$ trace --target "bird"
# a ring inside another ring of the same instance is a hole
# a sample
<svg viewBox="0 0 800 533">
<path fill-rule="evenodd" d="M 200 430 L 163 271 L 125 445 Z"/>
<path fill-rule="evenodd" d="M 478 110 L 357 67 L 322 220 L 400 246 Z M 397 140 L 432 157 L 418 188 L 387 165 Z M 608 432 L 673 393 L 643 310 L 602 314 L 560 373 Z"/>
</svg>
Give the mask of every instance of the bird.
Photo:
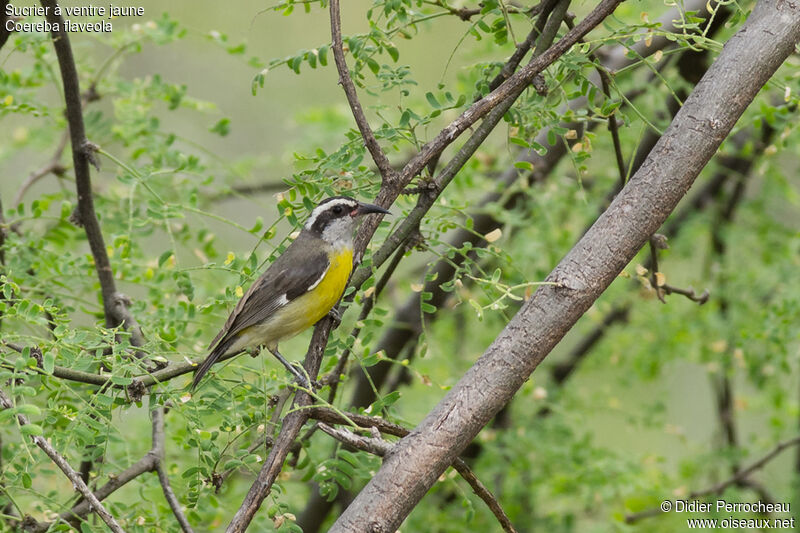
<svg viewBox="0 0 800 533">
<path fill-rule="evenodd" d="M 222 328 L 209 345 L 209 354 L 196 369 L 191 387 L 193 391 L 213 364 L 223 357 L 255 347 L 265 346 L 296 378 L 305 389 L 310 386 L 306 377 L 278 352 L 278 343 L 299 334 L 330 313 L 343 294 L 353 268 L 353 236 L 359 217 L 370 214 L 391 214 L 388 210 L 374 204 L 364 203 L 345 196 L 334 196 L 323 200 L 314 208 L 297 237 L 287 248 L 247 290 L 235 307 Z"/>
</svg>

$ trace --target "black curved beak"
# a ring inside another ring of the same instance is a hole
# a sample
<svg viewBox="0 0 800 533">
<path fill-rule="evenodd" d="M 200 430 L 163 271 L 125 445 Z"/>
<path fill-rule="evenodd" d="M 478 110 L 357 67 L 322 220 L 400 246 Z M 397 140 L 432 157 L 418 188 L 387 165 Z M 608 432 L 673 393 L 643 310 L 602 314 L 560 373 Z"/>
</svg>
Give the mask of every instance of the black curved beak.
<svg viewBox="0 0 800 533">
<path fill-rule="evenodd" d="M 358 207 L 355 212 L 355 216 L 359 216 L 369 214 L 378 213 L 387 214 L 391 214 L 390 211 L 379 206 L 373 204 L 363 203 L 360 202 Z"/>
</svg>

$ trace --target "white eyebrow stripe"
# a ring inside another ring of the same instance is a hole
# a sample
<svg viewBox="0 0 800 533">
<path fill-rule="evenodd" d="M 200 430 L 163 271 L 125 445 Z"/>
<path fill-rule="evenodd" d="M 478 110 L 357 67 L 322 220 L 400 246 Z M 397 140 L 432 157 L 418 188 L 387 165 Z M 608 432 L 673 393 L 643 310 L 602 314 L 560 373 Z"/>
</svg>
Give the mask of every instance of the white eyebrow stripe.
<svg viewBox="0 0 800 533">
<path fill-rule="evenodd" d="M 323 204 L 319 205 L 313 209 L 309 218 L 306 222 L 304 226 L 305 229 L 311 229 L 321 213 L 328 210 L 328 209 L 337 205 L 343 205 L 347 207 L 354 207 L 358 204 L 356 200 L 349 198 L 339 198 L 326 202 Z"/>
</svg>

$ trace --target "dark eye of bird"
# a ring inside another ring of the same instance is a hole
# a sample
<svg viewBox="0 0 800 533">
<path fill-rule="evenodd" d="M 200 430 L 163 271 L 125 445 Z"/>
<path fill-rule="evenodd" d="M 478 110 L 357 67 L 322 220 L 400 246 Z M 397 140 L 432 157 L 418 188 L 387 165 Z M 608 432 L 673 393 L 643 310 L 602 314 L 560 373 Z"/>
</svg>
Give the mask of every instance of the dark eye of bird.
<svg viewBox="0 0 800 533">
<path fill-rule="evenodd" d="M 332 208 L 333 213 L 336 215 L 341 215 L 343 211 L 343 210 L 342 206 L 338 205 Z"/>
</svg>

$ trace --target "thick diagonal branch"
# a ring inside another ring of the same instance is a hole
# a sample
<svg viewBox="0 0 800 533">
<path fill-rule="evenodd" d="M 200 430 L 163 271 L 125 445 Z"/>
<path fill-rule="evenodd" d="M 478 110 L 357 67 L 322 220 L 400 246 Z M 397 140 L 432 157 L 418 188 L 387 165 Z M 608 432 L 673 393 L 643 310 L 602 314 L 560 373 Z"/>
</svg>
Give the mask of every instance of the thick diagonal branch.
<svg viewBox="0 0 800 533">
<path fill-rule="evenodd" d="M 325 408 L 312 408 L 312 417 L 321 421 L 319 426 L 321 430 L 344 443 L 359 449 L 382 457 L 391 451 L 392 444 L 380 439 L 362 437 L 351 432 L 335 429 L 325 424 L 322 420 L 332 424 L 344 424 L 349 423 L 344 417 L 331 409 Z M 453 469 L 468 483 L 478 497 L 481 498 L 499 522 L 504 531 L 511 533 L 517 532 L 515 527 L 495 496 L 491 492 L 479 479 L 463 459 L 457 458 L 452 465 Z M 405 428 L 379 418 L 347 413 L 348 417 L 361 427 L 374 428 L 385 433 L 398 436 L 405 436 L 410 432 Z"/>
<path fill-rule="evenodd" d="M 420 293 L 414 293 L 396 311 L 392 326 L 384 333 L 375 351 L 383 351 L 388 359 L 395 359 L 410 349 L 413 354 L 413 344 L 422 330 L 422 317 L 420 313 Z M 497 228 L 502 227 L 502 223 L 492 216 L 486 208 L 500 200 L 501 194 L 492 191 L 480 201 L 475 212 L 469 215 L 473 222 L 472 228 L 456 230 L 449 240 L 451 248 L 460 248 L 468 243 L 474 248 L 488 245 L 482 236 Z M 461 253 L 454 257 L 437 261 L 429 271 L 430 279 L 425 281 L 423 291 L 432 295 L 428 302 L 436 308 L 440 308 L 451 294 L 443 289 L 445 283 L 451 279 L 466 257 Z M 546 180 L 568 150 L 564 142 L 558 142 L 542 155 L 531 149 L 523 150 L 518 160 L 531 163 L 535 170 L 526 177 L 529 183 L 540 183 Z M 375 399 L 374 386 L 380 388 L 395 365 L 389 361 L 382 361 L 369 369 L 369 379 L 364 371 L 358 374 L 358 382 L 351 402 L 351 406 L 366 407 Z M 604 70 L 615 71 L 630 65 L 632 60 L 618 51 L 625 46 L 617 45 L 606 54 L 611 58 L 603 63 Z M 512 165 L 497 179 L 507 189 L 520 180 L 519 169 Z M 677 31 L 673 22 L 679 18 L 678 7 L 661 17 L 660 22 L 664 31 Z M 650 143 L 649 135 L 641 144 L 643 154 L 640 158 L 638 153 L 631 170 L 636 171 L 657 140 L 654 135 Z M 527 191 L 521 190 L 507 196 L 502 204 L 504 209 L 511 209 L 527 195 Z M 656 51 L 655 45 L 646 48 L 644 39 L 633 45 L 638 57 L 646 57 Z M 699 0 L 693 0 L 682 5 L 685 10 L 701 9 L 706 2 Z M 585 98 L 581 97 L 570 102 L 569 107 L 574 110 L 584 109 L 587 103 Z M 558 124 L 565 130 L 574 129 L 580 131 L 584 127 L 581 123 L 575 121 Z M 550 131 L 546 129 L 537 134 L 536 143 L 547 145 Z M 609 195 L 609 203 L 619 191 L 620 186 Z M 437 314 L 430 314 L 425 317 L 431 321 Z M 670 41 L 662 40 L 658 43 L 663 46 Z M 592 121 L 587 128 L 598 124 Z M 600 83 L 599 75 L 593 82 Z M 677 113 L 677 108 L 671 114 Z"/>
<path fill-rule="evenodd" d="M 411 434 L 395 446 L 383 466 L 329 531 L 335 532 L 373 530 L 394 531 L 450 463 L 478 432 L 509 400 L 563 336 L 602 293 L 667 218 L 760 89 L 794 49 L 800 37 L 800 6 L 778 0 L 761 0 L 740 30 L 730 39 L 639 170 L 605 212 L 546 279 L 556 285 L 544 285 L 527 302 L 477 362 Z"/>
<path fill-rule="evenodd" d="M 377 205 L 390 205 L 414 176 L 467 128 L 509 98 L 515 98 L 533 78 L 567 51 L 574 44 L 612 12 L 622 0 L 603 0 L 586 18 L 565 36 L 484 98 L 474 104 L 423 148 L 403 169 L 397 179 L 384 183 L 376 200 Z M 244 531 L 269 491 L 280 470 L 292 443 L 307 419 L 307 415 L 300 410 L 293 410 L 284 420 L 278 437 L 254 484 L 227 529 L 228 533 Z M 304 365 L 312 379 L 316 378 L 332 324 L 330 320 L 324 318 L 316 327 Z M 361 224 L 356 241 L 355 257 L 361 257 L 379 222 L 380 216 Z M 312 398 L 300 390 L 295 400 L 294 408 L 309 406 Z M 352 285 L 359 286 L 366 278 L 359 280 L 356 274 L 351 281 Z"/>
</svg>

